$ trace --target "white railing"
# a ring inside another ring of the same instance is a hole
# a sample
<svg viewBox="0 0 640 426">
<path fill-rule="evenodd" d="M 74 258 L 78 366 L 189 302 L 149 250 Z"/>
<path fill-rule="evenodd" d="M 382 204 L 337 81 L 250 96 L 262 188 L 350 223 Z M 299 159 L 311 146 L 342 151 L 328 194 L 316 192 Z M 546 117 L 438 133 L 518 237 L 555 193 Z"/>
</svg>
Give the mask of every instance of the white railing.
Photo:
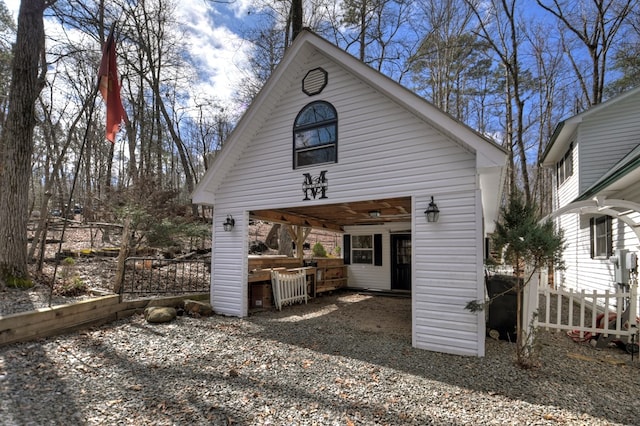
<svg viewBox="0 0 640 426">
<path fill-rule="evenodd" d="M 613 339 L 620 339 L 625 337 L 628 342 L 638 329 L 637 317 L 639 301 L 636 282 L 634 278 L 628 289 L 621 289 L 617 291 L 593 292 L 556 289 L 551 288 L 547 285 L 542 285 L 538 288 L 537 283 L 529 289 L 531 296 L 537 295 L 537 314 L 533 320 L 533 326 L 547 329 L 564 330 L 576 340 L 585 341 L 592 339 L 597 339 L 597 346 L 604 346 Z M 541 283 L 546 281 L 542 276 Z"/>
<path fill-rule="evenodd" d="M 282 307 L 282 306 L 295 303 L 307 303 L 308 297 L 307 290 L 306 273 L 303 271 L 294 273 L 277 271 L 271 270 L 271 278 L 275 304 L 279 311 Z"/>
<path fill-rule="evenodd" d="M 485 266 L 486 272 L 490 275 L 504 275 L 513 276 L 514 274 L 514 269 L 512 266 L 508 265 L 487 265 Z"/>
<path fill-rule="evenodd" d="M 632 299 L 631 291 L 623 291 L 598 293 L 594 291 L 590 293 L 583 290 L 579 292 L 552 289 L 547 287 L 542 289 L 538 292 L 542 298 L 544 311 L 538 313 L 538 319 L 535 324 L 546 329 L 551 328 L 561 330 L 573 331 L 583 337 L 587 332 L 593 335 L 602 333 L 606 336 L 612 334 L 618 337 L 628 334 L 629 322 L 628 324 L 630 310 L 626 301 Z M 556 305 L 554 315 L 551 314 L 552 303 Z"/>
</svg>

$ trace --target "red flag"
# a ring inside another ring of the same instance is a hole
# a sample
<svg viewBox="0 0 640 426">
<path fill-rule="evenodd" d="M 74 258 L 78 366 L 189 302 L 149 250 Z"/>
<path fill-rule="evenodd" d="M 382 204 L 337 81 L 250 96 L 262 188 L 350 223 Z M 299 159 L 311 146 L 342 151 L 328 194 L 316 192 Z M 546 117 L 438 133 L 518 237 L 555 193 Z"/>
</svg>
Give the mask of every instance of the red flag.
<svg viewBox="0 0 640 426">
<path fill-rule="evenodd" d="M 122 120 L 126 120 L 126 113 L 121 102 L 119 77 L 117 71 L 115 41 L 112 33 L 110 34 L 105 45 L 99 71 L 99 89 L 106 104 L 107 113 L 106 114 L 106 139 L 113 143 L 115 142 L 115 134 L 119 131 Z"/>
</svg>

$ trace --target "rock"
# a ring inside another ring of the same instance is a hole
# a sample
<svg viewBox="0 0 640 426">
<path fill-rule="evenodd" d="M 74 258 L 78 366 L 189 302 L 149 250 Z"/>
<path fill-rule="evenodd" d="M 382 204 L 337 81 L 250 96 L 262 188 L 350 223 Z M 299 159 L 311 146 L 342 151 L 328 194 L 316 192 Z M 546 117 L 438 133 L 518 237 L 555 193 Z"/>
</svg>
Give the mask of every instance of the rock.
<svg viewBox="0 0 640 426">
<path fill-rule="evenodd" d="M 145 309 L 144 314 L 145 320 L 150 323 L 162 323 L 169 322 L 176 318 L 177 312 L 175 308 L 171 307 L 149 307 Z"/>
<path fill-rule="evenodd" d="M 212 307 L 210 303 L 200 301 L 192 300 L 184 300 L 184 308 L 185 312 L 189 315 L 193 315 L 206 316 L 212 315 L 213 311 Z"/>
</svg>

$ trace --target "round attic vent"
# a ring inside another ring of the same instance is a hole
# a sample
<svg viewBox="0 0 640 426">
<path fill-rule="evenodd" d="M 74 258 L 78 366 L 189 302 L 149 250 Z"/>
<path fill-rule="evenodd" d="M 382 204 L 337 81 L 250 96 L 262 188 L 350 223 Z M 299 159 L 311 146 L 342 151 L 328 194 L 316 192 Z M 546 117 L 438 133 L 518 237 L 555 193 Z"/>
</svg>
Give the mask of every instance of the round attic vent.
<svg viewBox="0 0 640 426">
<path fill-rule="evenodd" d="M 302 90 L 306 95 L 311 96 L 319 94 L 326 87 L 328 80 L 328 74 L 324 69 L 320 68 L 316 68 L 309 71 L 305 76 L 302 81 Z"/>
</svg>

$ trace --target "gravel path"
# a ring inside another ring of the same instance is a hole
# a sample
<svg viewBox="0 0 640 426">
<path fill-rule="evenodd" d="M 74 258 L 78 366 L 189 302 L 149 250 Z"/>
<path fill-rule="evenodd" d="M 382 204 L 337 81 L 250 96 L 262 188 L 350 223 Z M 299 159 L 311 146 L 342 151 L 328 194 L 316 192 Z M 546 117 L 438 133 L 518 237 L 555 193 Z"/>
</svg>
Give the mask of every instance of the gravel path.
<svg viewBox="0 0 640 426">
<path fill-rule="evenodd" d="M 410 326 L 391 330 L 385 326 L 384 312 L 365 309 L 369 297 L 344 293 L 315 299 L 309 305 L 293 306 L 280 312 L 264 311 L 243 319 L 216 316 L 207 318 L 178 317 L 173 323 L 149 325 L 139 316 L 66 336 L 0 348 L 0 425 L 459 425 L 470 424 L 523 425 L 590 425 L 639 424 L 640 362 L 617 348 L 597 350 L 586 344 L 576 344 L 562 334 L 542 333 L 542 367 L 522 371 L 513 364 L 514 347 L 511 343 L 488 340 L 485 358 L 459 357 L 411 348 Z M 410 299 L 375 298 L 389 305 L 389 313 L 410 308 Z M 375 316 L 380 322 L 378 327 L 362 327 L 357 315 Z"/>
</svg>

